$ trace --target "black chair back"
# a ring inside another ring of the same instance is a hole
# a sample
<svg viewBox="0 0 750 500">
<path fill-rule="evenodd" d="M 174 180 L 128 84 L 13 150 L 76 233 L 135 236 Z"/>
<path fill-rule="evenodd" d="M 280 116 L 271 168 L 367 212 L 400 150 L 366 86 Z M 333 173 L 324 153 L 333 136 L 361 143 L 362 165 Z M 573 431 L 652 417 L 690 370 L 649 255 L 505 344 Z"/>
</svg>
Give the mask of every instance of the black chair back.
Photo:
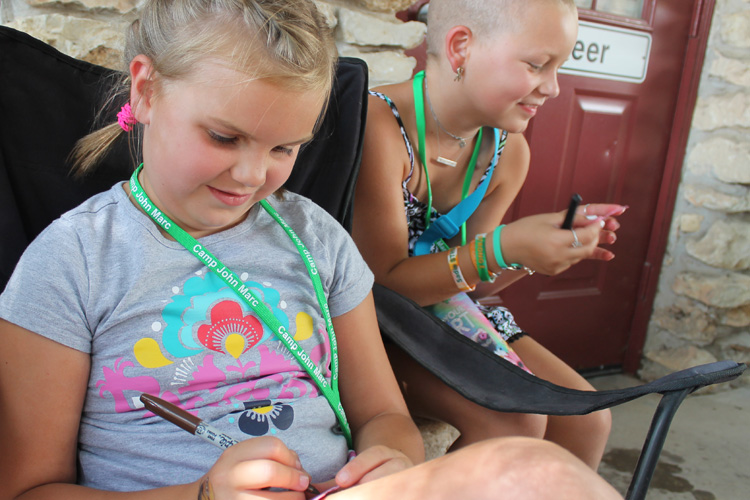
<svg viewBox="0 0 750 500">
<path fill-rule="evenodd" d="M 50 222 L 96 193 L 106 190 L 118 181 L 129 178 L 136 163 L 124 136 L 93 173 L 82 179 L 72 176 L 69 155 L 76 141 L 94 129 L 97 113 L 104 103 L 116 76 L 114 71 L 66 56 L 45 43 L 19 31 L 0 25 L 0 176 L 0 291 L 4 287 L 24 249 Z M 285 187 L 314 200 L 350 230 L 352 199 L 360 162 L 367 102 L 368 69 L 364 61 L 353 58 L 341 58 L 327 112 L 315 138 L 301 149 L 296 165 Z M 115 103 L 102 113 L 104 123 L 113 121 L 121 103 Z"/>
</svg>

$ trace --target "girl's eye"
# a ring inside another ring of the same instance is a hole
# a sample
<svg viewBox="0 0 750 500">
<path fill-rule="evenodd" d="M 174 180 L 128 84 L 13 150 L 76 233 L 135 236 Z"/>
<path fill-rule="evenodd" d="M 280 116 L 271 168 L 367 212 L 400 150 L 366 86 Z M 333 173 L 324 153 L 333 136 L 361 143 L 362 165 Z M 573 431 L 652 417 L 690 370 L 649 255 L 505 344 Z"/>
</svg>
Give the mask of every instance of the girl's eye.
<svg viewBox="0 0 750 500">
<path fill-rule="evenodd" d="M 279 152 L 288 156 L 292 156 L 294 152 L 294 148 L 290 147 L 282 146 L 277 146 L 274 150 L 274 151 Z"/>
<path fill-rule="evenodd" d="M 229 145 L 234 144 L 238 141 L 237 137 L 228 137 L 209 130 L 208 133 L 212 140 L 220 144 L 225 145 Z"/>
<path fill-rule="evenodd" d="M 535 64 L 531 62 L 527 62 L 527 63 L 530 67 L 532 69 L 535 71 L 540 71 L 543 67 L 543 65 L 541 65 Z"/>
</svg>

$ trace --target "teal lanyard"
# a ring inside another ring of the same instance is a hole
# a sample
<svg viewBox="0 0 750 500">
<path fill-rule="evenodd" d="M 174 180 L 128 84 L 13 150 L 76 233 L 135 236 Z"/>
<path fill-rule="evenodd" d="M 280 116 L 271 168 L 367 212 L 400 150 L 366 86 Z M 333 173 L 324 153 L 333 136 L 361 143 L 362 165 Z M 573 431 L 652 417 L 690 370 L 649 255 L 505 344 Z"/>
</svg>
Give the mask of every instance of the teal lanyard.
<svg viewBox="0 0 750 500">
<path fill-rule="evenodd" d="M 340 398 L 338 387 L 338 363 L 337 344 L 332 320 L 322 284 L 315 262 L 303 242 L 272 206 L 265 200 L 258 202 L 284 230 L 295 245 L 306 267 L 313 284 L 317 300 L 326 323 L 326 327 L 329 337 L 331 352 L 331 381 L 330 385 L 319 368 L 296 341 L 290 336 L 285 327 L 251 289 L 245 286 L 238 276 L 224 265 L 194 238 L 172 221 L 153 204 L 138 181 L 138 175 L 143 167 L 142 163 L 134 172 L 130 179 L 130 187 L 133 197 L 144 212 L 172 237 L 181 244 L 227 284 L 260 318 L 273 332 L 278 339 L 282 342 L 311 377 L 328 401 L 338 420 L 349 447 L 353 449 L 351 431 Z"/>
<path fill-rule="evenodd" d="M 427 210 L 425 218 L 425 229 L 429 228 L 431 222 L 430 219 L 432 211 L 432 196 L 431 185 L 425 153 L 425 115 L 423 91 L 424 79 L 425 75 L 424 71 L 421 71 L 413 77 L 413 90 L 416 122 L 418 135 L 418 152 L 425 176 L 428 194 Z M 466 173 L 462 189 L 462 200 L 467 197 L 471 181 L 476 164 L 482 140 L 482 129 L 480 128 L 476 139 L 476 143 Z M 461 224 L 462 245 L 466 245 L 466 222 Z M 447 249 L 447 245 L 440 240 L 444 246 L 443 250 Z"/>
</svg>

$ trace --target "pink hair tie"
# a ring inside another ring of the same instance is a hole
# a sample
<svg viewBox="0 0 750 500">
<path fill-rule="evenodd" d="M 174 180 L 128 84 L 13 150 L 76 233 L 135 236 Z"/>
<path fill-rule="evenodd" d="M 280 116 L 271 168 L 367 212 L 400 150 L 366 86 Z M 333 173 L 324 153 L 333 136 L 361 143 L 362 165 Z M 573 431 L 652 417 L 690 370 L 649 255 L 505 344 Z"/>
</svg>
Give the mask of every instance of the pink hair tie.
<svg viewBox="0 0 750 500">
<path fill-rule="evenodd" d="M 132 131 L 133 125 L 138 122 L 133 115 L 131 107 L 129 103 L 126 103 L 121 109 L 117 116 L 118 123 L 122 129 L 126 132 Z"/>
</svg>

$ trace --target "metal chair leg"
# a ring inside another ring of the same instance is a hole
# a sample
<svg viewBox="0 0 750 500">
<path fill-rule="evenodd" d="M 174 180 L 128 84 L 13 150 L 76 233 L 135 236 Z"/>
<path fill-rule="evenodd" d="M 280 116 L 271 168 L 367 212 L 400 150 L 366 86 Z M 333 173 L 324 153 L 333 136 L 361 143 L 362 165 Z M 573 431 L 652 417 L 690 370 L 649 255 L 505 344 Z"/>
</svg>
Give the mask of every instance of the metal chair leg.
<svg viewBox="0 0 750 500">
<path fill-rule="evenodd" d="M 625 498 L 629 500 L 640 500 L 644 499 L 653 475 L 674 415 L 685 397 L 692 392 L 695 388 L 688 388 L 664 394 L 656 410 L 632 479 Z"/>
</svg>

